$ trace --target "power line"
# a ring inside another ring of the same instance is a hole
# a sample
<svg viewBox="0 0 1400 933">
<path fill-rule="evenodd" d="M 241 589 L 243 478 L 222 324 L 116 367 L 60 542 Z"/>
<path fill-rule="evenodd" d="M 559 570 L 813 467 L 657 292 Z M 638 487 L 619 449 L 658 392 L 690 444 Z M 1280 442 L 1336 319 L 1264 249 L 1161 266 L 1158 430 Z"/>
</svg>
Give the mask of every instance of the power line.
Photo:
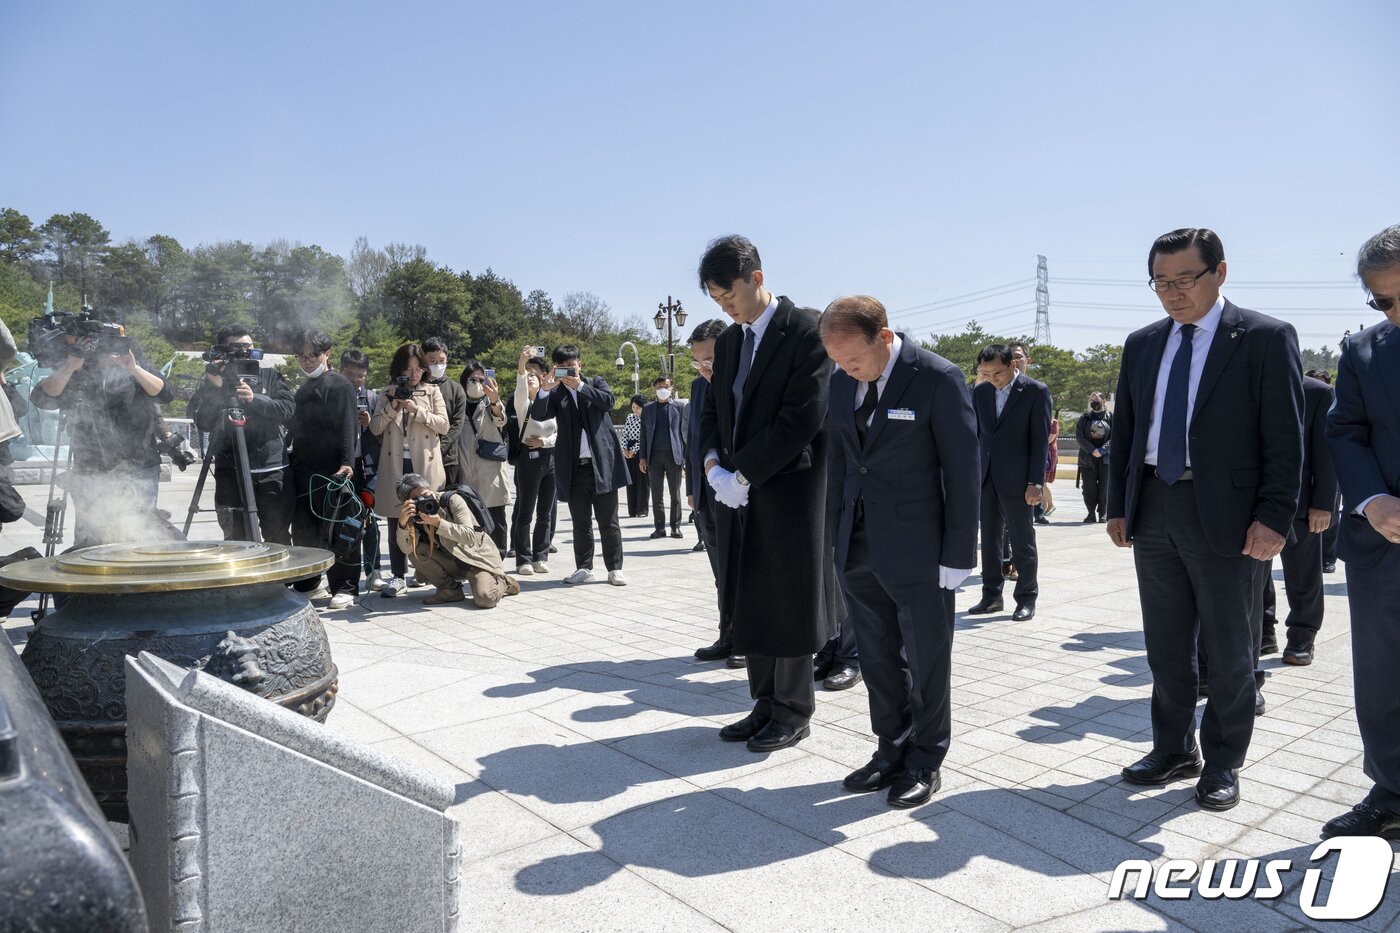
<svg viewBox="0 0 1400 933">
<path fill-rule="evenodd" d="M 943 299 L 939 299 L 895 310 L 891 314 L 898 314 L 927 311 L 933 311 L 974 302 L 983 298 L 997 297 L 1002 294 L 1006 294 L 1034 283 L 1035 278 L 1028 278 L 1019 281 L 996 286 Z"/>
</svg>

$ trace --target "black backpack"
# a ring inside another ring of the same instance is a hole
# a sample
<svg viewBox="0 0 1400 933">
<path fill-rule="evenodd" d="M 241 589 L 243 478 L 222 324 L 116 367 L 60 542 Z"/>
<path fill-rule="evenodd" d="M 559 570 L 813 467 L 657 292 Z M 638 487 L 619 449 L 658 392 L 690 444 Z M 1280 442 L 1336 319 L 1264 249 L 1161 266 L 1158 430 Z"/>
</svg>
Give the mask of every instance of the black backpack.
<svg viewBox="0 0 1400 933">
<path fill-rule="evenodd" d="M 439 500 L 445 507 L 451 496 L 457 495 L 461 496 L 482 527 L 482 531 L 487 535 L 491 535 L 495 528 L 495 523 L 479 493 L 472 487 L 466 484 L 460 484 L 453 486 L 448 486 L 439 493 Z"/>
</svg>

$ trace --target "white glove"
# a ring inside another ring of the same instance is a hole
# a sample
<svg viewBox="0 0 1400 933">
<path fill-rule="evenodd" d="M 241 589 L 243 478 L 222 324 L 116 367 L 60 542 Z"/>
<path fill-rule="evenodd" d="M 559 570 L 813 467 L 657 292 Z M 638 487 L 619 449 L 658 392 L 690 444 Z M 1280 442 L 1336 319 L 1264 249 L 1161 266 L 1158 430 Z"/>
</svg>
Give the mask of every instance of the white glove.
<svg viewBox="0 0 1400 933">
<path fill-rule="evenodd" d="M 707 474 L 707 480 L 714 491 L 716 500 L 729 507 L 736 509 L 747 504 L 749 487 L 738 483 L 734 473 L 716 465 Z"/>
<path fill-rule="evenodd" d="M 939 587 L 955 592 L 965 579 L 972 573 L 972 569 L 956 569 L 939 565 Z"/>
</svg>

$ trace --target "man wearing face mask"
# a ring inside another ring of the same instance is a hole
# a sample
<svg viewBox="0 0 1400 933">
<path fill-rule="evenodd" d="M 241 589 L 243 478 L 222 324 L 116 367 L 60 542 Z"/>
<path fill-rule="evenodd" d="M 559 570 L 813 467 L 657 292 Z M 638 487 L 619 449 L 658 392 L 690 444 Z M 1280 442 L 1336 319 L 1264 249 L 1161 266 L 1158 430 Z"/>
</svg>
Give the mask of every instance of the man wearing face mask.
<svg viewBox="0 0 1400 933">
<path fill-rule="evenodd" d="M 1076 438 L 1079 446 L 1078 468 L 1087 514 L 1082 523 L 1104 522 L 1107 508 L 1107 461 L 1112 430 L 1112 414 L 1107 410 L 1103 394 L 1096 391 L 1089 396 L 1089 410 L 1082 413 L 1076 425 Z"/>
<path fill-rule="evenodd" d="M 666 519 L 663 498 L 663 481 L 670 489 L 670 537 L 678 539 L 683 537 L 680 527 L 681 504 L 680 500 L 681 466 L 684 456 L 682 426 L 684 401 L 672 401 L 672 380 L 665 375 L 654 380 L 655 400 L 644 406 L 642 414 L 642 442 L 639 454 L 639 471 L 648 477 L 654 515 L 655 530 L 650 537 L 654 539 L 666 537 Z"/>
<path fill-rule="evenodd" d="M 293 545 L 328 549 L 332 532 L 318 515 L 324 515 L 328 481 L 345 482 L 352 479 L 357 421 L 357 391 L 345 377 L 328 369 L 328 354 L 333 341 L 320 329 L 308 329 L 299 333 L 293 342 L 299 367 L 307 378 L 295 394 L 295 409 L 289 430 L 291 448 L 290 461 L 296 498 L 291 527 Z M 327 587 L 318 587 L 319 577 L 297 582 L 294 587 L 314 599 L 332 595 Z M 353 596 L 354 581 L 339 581 L 345 592 Z"/>
<path fill-rule="evenodd" d="M 424 381 L 439 388 L 446 406 L 449 423 L 448 433 L 441 440 L 442 460 L 449 487 L 465 481 L 461 476 L 457 451 L 458 439 L 462 431 L 467 411 L 467 396 L 462 386 L 446 377 L 448 363 L 447 344 L 444 338 L 436 335 L 424 340 L 420 346 L 429 371 Z"/>
<path fill-rule="evenodd" d="M 158 404 L 170 403 L 175 395 L 162 377 L 139 364 L 132 348 L 123 353 L 99 353 L 89 337 L 75 344 L 65 363 L 39 382 L 31 392 L 30 402 L 40 409 L 65 411 L 74 464 L 66 483 L 75 505 L 74 543 L 79 546 L 126 541 L 144 541 L 159 532 L 160 523 L 154 519 L 161 457 L 155 447 Z"/>
</svg>

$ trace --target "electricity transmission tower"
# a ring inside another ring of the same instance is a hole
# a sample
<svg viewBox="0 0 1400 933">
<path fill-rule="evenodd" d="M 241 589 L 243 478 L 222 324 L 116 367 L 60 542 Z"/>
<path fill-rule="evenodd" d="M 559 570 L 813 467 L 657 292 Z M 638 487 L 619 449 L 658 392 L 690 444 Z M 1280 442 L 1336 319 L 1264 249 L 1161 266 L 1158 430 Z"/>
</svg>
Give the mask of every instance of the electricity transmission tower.
<svg viewBox="0 0 1400 933">
<path fill-rule="evenodd" d="M 1048 273 L 1046 257 L 1038 254 L 1036 298 L 1036 316 L 1033 342 L 1038 346 L 1045 346 L 1051 343 L 1049 314 Z"/>
</svg>

